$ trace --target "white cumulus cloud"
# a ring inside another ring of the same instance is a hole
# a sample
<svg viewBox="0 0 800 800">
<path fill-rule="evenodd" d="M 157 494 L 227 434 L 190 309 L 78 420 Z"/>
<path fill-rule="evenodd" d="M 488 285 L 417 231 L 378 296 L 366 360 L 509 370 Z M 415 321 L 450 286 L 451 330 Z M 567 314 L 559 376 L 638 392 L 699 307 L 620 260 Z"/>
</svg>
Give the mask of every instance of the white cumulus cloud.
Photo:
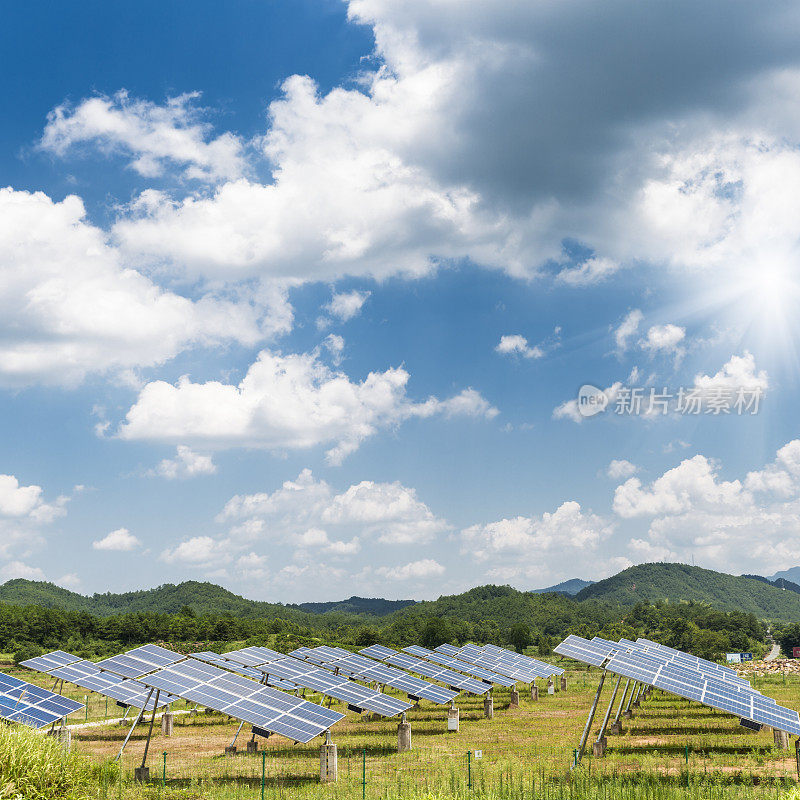
<svg viewBox="0 0 800 800">
<path fill-rule="evenodd" d="M 176 384 L 154 381 L 144 386 L 119 431 L 120 438 L 190 442 L 218 448 L 239 446 L 272 449 L 306 449 L 320 445 L 328 446 L 327 456 L 331 463 L 337 464 L 356 449 L 364 439 L 413 417 L 428 417 L 437 414 L 492 418 L 498 411 L 472 389 L 445 400 L 431 398 L 420 403 L 412 401 L 405 395 L 409 374 L 403 368 L 394 368 L 381 373 L 371 373 L 361 382 L 352 382 L 344 373 L 335 372 L 320 362 L 314 354 L 282 355 L 263 350 L 238 386 L 213 381 L 194 383 L 186 376 Z"/>
<path fill-rule="evenodd" d="M 120 528 L 110 532 L 104 537 L 91 543 L 94 550 L 110 551 L 130 552 L 141 546 L 141 541 L 126 528 Z"/>
</svg>

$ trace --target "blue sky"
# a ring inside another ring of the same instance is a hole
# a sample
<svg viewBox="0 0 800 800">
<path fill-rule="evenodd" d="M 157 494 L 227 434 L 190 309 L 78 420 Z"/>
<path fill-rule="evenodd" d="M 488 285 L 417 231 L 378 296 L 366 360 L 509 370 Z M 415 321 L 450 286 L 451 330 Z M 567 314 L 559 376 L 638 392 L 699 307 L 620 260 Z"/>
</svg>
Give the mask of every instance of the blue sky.
<svg viewBox="0 0 800 800">
<path fill-rule="evenodd" d="M 0 45 L 14 76 L 0 87 L 0 343 L 0 578 L 48 579 L 83 593 L 124 590 L 195 578 L 213 580 L 250 597 L 291 602 L 348 596 L 433 597 L 489 581 L 536 589 L 570 577 L 602 578 L 632 564 L 666 558 L 729 571 L 771 573 L 800 563 L 800 442 L 796 418 L 800 153 L 798 11 L 792 3 L 637 4 L 452 2 L 367 0 L 238 3 L 29 5 L 11 11 Z M 584 384 L 603 394 L 606 411 L 586 418 L 576 400 Z M 645 398 L 639 413 L 619 413 L 633 389 Z M 679 391 L 700 403 L 698 415 L 677 406 Z M 647 405 L 651 393 L 673 395 L 665 411 Z"/>
</svg>

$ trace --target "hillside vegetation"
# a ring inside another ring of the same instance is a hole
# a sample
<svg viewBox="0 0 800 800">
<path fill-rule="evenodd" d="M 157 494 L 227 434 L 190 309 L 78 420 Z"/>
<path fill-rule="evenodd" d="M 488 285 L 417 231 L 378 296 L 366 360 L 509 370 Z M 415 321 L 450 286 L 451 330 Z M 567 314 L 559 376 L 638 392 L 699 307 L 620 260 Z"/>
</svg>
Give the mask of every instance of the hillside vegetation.
<svg viewBox="0 0 800 800">
<path fill-rule="evenodd" d="M 730 575 L 698 567 L 673 563 L 653 563 L 634 566 L 581 590 L 575 597 L 578 602 L 593 601 L 621 608 L 630 608 L 638 603 L 662 601 L 674 604 L 684 602 L 705 603 L 719 610 L 735 610 L 751 613 L 762 619 L 785 622 L 800 620 L 800 595 L 794 592 L 785 591 L 757 579 Z"/>
</svg>

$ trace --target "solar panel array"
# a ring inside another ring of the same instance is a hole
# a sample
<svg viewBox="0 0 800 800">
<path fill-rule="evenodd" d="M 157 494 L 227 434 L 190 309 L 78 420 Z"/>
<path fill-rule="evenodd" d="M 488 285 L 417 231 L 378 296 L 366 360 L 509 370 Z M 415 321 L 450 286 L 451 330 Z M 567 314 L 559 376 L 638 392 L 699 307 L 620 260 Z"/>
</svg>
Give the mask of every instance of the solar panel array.
<svg viewBox="0 0 800 800">
<path fill-rule="evenodd" d="M 136 680 L 122 677 L 113 673 L 102 670 L 93 662 L 86 660 L 80 660 L 55 670 L 50 670 L 48 674 L 58 679 L 62 679 L 86 689 L 109 697 L 121 703 L 148 711 L 153 709 L 154 696 L 148 700 L 149 690 L 145 685 Z M 162 694 L 159 699 L 159 706 L 168 706 L 179 698 L 168 694 Z"/>
<path fill-rule="evenodd" d="M 735 715 L 742 719 L 770 726 L 791 734 L 800 735 L 800 717 L 796 711 L 780 706 L 771 698 L 765 697 L 728 669 L 714 669 L 720 666 L 647 640 L 612 642 L 600 638 L 590 641 L 571 635 L 555 648 L 557 653 L 597 666 L 602 666 L 611 672 Z"/>
<path fill-rule="evenodd" d="M 20 665 L 49 675 L 57 679 L 64 680 L 91 691 L 97 692 L 126 705 L 142 708 L 146 701 L 149 691 L 144 685 L 135 680 L 123 677 L 117 674 L 101 670 L 97 664 L 64 651 L 59 650 L 23 661 Z M 170 696 L 161 696 L 159 706 L 166 706 L 178 699 Z M 152 710 L 152 699 L 147 705 L 145 710 Z"/>
<path fill-rule="evenodd" d="M 459 660 L 417 645 L 413 645 L 402 649 L 403 651 L 419 658 L 439 664 L 449 669 L 461 672 L 469 676 L 480 679 L 493 684 L 497 684 L 507 687 L 513 687 L 516 681 L 506 676 Z"/>
<path fill-rule="evenodd" d="M 148 674 L 142 681 L 149 687 L 170 693 L 249 723 L 259 728 L 305 743 L 324 732 L 345 715 L 287 694 L 216 666 L 191 658 Z"/>
<path fill-rule="evenodd" d="M 303 687 L 308 688 L 347 703 L 354 709 L 369 711 L 388 717 L 394 716 L 410 709 L 412 704 L 358 684 L 344 675 L 337 675 L 301 660 L 266 648 L 253 646 L 225 654 L 232 659 L 240 659 L 249 666 L 254 666 L 268 676 L 281 678 Z"/>
<path fill-rule="evenodd" d="M 182 655 L 153 644 L 147 644 L 122 654 L 105 659 L 97 663 L 98 668 L 110 671 L 128 678 L 138 678 L 152 671 L 177 662 L 185 657 Z"/>
<path fill-rule="evenodd" d="M 546 678 L 563 673 L 561 669 L 537 660 L 497 647 L 489 650 L 488 646 L 480 647 L 473 644 L 468 644 L 461 648 L 456 648 L 451 645 L 443 645 L 435 649 L 455 659 L 488 669 L 519 681 L 529 683 L 538 678 Z"/>
<path fill-rule="evenodd" d="M 53 723 L 83 708 L 82 704 L 4 673 L 0 673 L 0 719 L 20 723 L 33 728 L 40 728 Z"/>
<path fill-rule="evenodd" d="M 363 655 L 368 656 L 400 668 L 438 681 L 445 684 L 450 688 L 463 690 L 471 694 L 480 695 L 487 693 L 492 687 L 488 684 L 425 660 L 414 657 L 406 653 L 401 653 L 382 645 L 372 645 L 359 651 Z"/>
<path fill-rule="evenodd" d="M 322 646 L 314 648 L 302 648 L 292 651 L 291 655 L 336 670 L 359 680 L 383 684 L 407 692 L 411 697 L 426 699 L 438 704 L 448 704 L 458 696 L 457 692 L 417 678 L 399 669 L 372 660 L 362 655 L 352 653 L 341 648 Z"/>
</svg>

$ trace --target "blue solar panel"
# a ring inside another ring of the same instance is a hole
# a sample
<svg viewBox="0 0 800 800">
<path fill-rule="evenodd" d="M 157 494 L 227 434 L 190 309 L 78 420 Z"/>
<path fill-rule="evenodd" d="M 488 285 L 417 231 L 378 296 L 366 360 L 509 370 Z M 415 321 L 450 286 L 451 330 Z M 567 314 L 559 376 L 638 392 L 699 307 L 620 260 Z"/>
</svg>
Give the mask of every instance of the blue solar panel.
<svg viewBox="0 0 800 800">
<path fill-rule="evenodd" d="M 290 654 L 324 666 L 360 680 L 388 685 L 406 692 L 413 697 L 427 699 L 438 704 L 447 704 L 457 697 L 456 692 L 419 679 L 399 669 L 376 662 L 361 655 L 357 655 L 341 649 L 324 646 L 312 649 L 302 647 Z"/>
<path fill-rule="evenodd" d="M 307 662 L 262 647 L 251 647 L 229 653 L 225 656 L 234 659 L 239 658 L 258 669 L 270 678 L 275 676 L 345 702 L 358 709 L 377 713 L 383 716 L 394 716 L 410 709 L 412 704 L 357 684 L 344 675 L 336 675 L 328 670 L 319 668 Z"/>
<path fill-rule="evenodd" d="M 184 656 L 153 644 L 148 644 L 119 655 L 96 662 L 99 668 L 113 672 L 127 678 L 138 678 L 154 670 L 180 661 Z"/>
<path fill-rule="evenodd" d="M 407 653 L 425 660 L 439 664 L 449 669 L 463 673 L 469 676 L 507 687 L 513 687 L 516 681 L 508 677 L 456 659 L 417 645 L 413 645 L 402 649 Z"/>
<path fill-rule="evenodd" d="M 84 708 L 82 704 L 4 673 L 0 673 L 0 718 L 13 722 L 17 722 L 33 728 L 39 728 L 57 721 Z"/>
<path fill-rule="evenodd" d="M 150 687 L 177 693 L 183 698 L 237 718 L 263 729 L 285 736 L 299 742 L 308 742 L 340 720 L 344 715 L 260 684 L 248 678 L 231 673 L 218 667 L 191 659 L 161 669 L 143 678 L 143 682 Z"/>
<path fill-rule="evenodd" d="M 201 651 L 203 652 L 192 653 L 191 657 L 201 661 L 233 671 L 245 676 L 259 680 L 264 679 L 264 672 L 253 667 L 247 666 L 238 661 L 226 658 L 225 654 L 218 654 L 211 651 Z M 266 685 L 286 691 L 292 692 L 298 687 L 294 683 L 274 677 L 266 680 Z"/>
<path fill-rule="evenodd" d="M 414 657 L 406 653 L 401 653 L 380 645 L 373 645 L 361 650 L 361 654 L 375 658 L 405 670 L 413 672 L 443 683 L 452 688 L 464 690 L 471 694 L 480 695 L 487 693 L 490 689 L 490 685 L 428 661 Z"/>
<path fill-rule="evenodd" d="M 111 672 L 101 671 L 95 663 L 85 660 L 81 660 L 58 669 L 50 670 L 48 674 L 55 678 L 64 680 L 86 689 L 96 692 L 130 706 L 152 710 L 154 700 L 154 696 L 148 700 L 149 689 L 136 680 L 124 678 Z M 159 698 L 159 707 L 170 705 L 178 698 L 167 694 L 162 694 Z"/>
</svg>

